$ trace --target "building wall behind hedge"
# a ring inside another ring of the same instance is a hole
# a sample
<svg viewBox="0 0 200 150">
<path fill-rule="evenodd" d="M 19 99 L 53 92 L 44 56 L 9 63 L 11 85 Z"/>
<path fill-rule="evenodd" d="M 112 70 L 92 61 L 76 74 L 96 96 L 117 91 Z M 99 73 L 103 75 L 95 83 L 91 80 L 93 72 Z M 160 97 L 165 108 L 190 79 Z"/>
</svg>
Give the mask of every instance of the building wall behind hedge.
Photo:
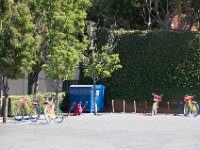
<svg viewBox="0 0 200 150">
<path fill-rule="evenodd" d="M 119 53 L 121 62 L 123 68 L 115 72 L 111 78 L 100 81 L 106 86 L 106 98 L 109 99 L 142 100 L 147 100 L 151 98 L 151 93 L 164 94 L 164 99 L 180 99 L 186 94 L 194 94 L 198 95 L 200 92 L 200 84 L 199 79 L 200 75 L 199 71 L 200 67 L 200 62 L 199 58 L 200 54 L 200 42 L 198 37 L 200 33 L 194 32 L 181 32 L 169 31 L 171 32 L 159 31 L 154 32 L 150 31 L 134 31 L 130 32 L 125 32 L 120 34 L 115 52 Z"/>
</svg>

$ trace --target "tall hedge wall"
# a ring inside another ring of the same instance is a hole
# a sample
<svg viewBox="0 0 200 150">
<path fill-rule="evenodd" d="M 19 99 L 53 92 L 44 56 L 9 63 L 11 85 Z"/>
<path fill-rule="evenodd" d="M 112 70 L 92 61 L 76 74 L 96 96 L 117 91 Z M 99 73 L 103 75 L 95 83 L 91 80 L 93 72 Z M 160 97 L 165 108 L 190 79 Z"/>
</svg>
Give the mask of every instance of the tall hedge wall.
<svg viewBox="0 0 200 150">
<path fill-rule="evenodd" d="M 154 32 L 150 31 L 131 31 L 129 32 L 119 33 L 119 38 L 115 52 L 119 53 L 121 62 L 123 68 L 114 73 L 112 77 L 108 79 L 101 81 L 106 87 L 106 99 L 145 100 L 151 98 L 151 93 L 165 94 L 164 98 L 169 99 L 180 99 L 186 94 L 193 94 L 200 95 L 200 46 L 199 33 L 195 32 L 180 32 L 170 31 L 172 32 L 158 31 Z"/>
</svg>

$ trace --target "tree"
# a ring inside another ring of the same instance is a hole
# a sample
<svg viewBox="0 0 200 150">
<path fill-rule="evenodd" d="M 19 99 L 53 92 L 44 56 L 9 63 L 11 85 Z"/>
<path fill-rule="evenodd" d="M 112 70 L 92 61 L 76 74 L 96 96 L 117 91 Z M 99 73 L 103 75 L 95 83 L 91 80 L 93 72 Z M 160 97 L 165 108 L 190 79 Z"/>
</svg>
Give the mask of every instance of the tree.
<svg viewBox="0 0 200 150">
<path fill-rule="evenodd" d="M 31 70 L 31 68 L 34 63 L 33 57 L 35 53 L 38 46 L 37 44 L 40 39 L 40 36 L 34 33 L 35 27 L 33 23 L 32 24 L 32 19 L 30 11 L 28 6 L 28 2 L 26 0 L 18 1 L 6 0 L 0 2 L 0 21 L 1 19 L 0 26 L 0 62 L 1 84 L 1 88 L 3 91 L 4 100 L 3 117 L 3 121 L 5 124 L 7 120 L 8 102 L 9 90 L 8 79 L 17 79 L 25 76 L 26 73 Z"/>
<path fill-rule="evenodd" d="M 58 98 L 58 94 L 60 85 L 60 81 L 63 82 L 63 80 L 72 79 L 75 77 L 75 69 L 78 68 L 79 61 L 80 55 L 82 50 L 86 49 L 88 43 L 86 39 L 84 34 L 85 22 L 87 15 L 86 11 L 90 5 L 90 0 L 78 0 L 80 1 L 72 0 L 59 0 L 53 1 L 49 0 L 49 1 L 46 5 L 49 11 L 47 13 L 47 23 L 48 31 L 46 55 L 45 64 L 42 66 L 47 76 L 53 80 L 56 80 L 56 85 L 54 86 L 56 89 L 56 99 Z"/>
<path fill-rule="evenodd" d="M 142 11 L 140 11 L 140 14 L 143 19 L 144 23 L 147 25 L 148 29 L 155 29 L 170 30 L 173 17 L 177 15 L 183 15 L 183 14 L 187 17 L 184 17 L 184 21 L 192 27 L 193 24 L 198 22 L 200 17 L 199 16 L 199 10 L 200 2 L 195 0 L 175 0 L 177 1 L 171 0 L 162 1 L 158 0 L 143 0 L 141 4 L 143 7 Z"/>
<path fill-rule="evenodd" d="M 46 52 L 48 40 L 47 36 L 48 36 L 47 18 L 49 6 L 49 1 L 33 0 L 29 0 L 29 6 L 33 21 L 34 24 L 36 28 L 35 33 L 36 34 L 40 35 L 41 39 L 38 44 L 39 45 L 34 57 L 35 63 L 32 68 L 32 70 L 28 75 L 28 94 L 32 94 L 32 93 L 36 94 L 38 87 L 38 81 L 39 73 L 41 72 L 42 68 L 42 66 L 45 62 Z"/>
<path fill-rule="evenodd" d="M 114 44 L 114 31 L 111 27 L 110 34 L 110 36 L 107 44 L 98 49 L 97 48 L 94 43 L 95 35 L 94 25 L 96 25 L 92 22 L 90 22 L 90 27 L 89 25 L 90 30 L 89 35 L 90 33 L 90 48 L 85 54 L 86 58 L 85 61 L 82 62 L 85 63 L 85 67 L 84 72 L 85 76 L 92 78 L 93 82 L 93 87 L 94 91 L 93 95 L 94 103 L 94 112 L 95 116 L 97 113 L 98 107 L 97 109 L 96 92 L 96 83 L 99 79 L 103 78 L 110 77 L 113 72 L 123 67 L 119 64 L 120 62 L 119 55 L 117 54 L 113 54 Z"/>
<path fill-rule="evenodd" d="M 189 24 L 190 27 L 188 28 L 191 29 L 193 25 L 196 25 L 197 29 L 200 30 L 200 1 L 194 0 L 182 0 L 180 3 L 182 10 L 181 8 L 182 12 L 182 13 L 186 14 L 186 17 L 184 18 L 186 23 Z"/>
<path fill-rule="evenodd" d="M 174 4 L 175 2 L 168 0 L 164 1 L 154 0 L 144 0 L 143 3 L 143 9 L 140 13 L 143 19 L 145 24 L 147 25 L 148 29 L 152 29 L 159 28 L 165 30 L 170 30 L 171 28 L 171 19 L 172 15 L 174 12 Z"/>
<path fill-rule="evenodd" d="M 112 25 L 116 23 L 117 27 L 118 28 L 129 29 L 127 30 L 136 29 L 142 29 L 144 26 L 144 24 L 139 12 L 142 10 L 142 6 L 140 0 L 93 0 L 93 5 L 89 11 L 88 20 L 91 20 L 99 24 L 97 25 L 100 26 L 105 27 L 109 29 L 111 26 Z"/>
<path fill-rule="evenodd" d="M 127 30 L 137 29 L 141 30 L 145 29 L 156 30 L 154 29 L 171 30 L 171 24 L 172 18 L 181 12 L 187 14 L 186 22 L 192 24 L 199 22 L 200 18 L 199 11 L 200 2 L 196 0 L 162 0 L 164 1 L 158 0 L 125 0 L 121 1 L 117 0 L 93 0 L 93 5 L 89 12 L 88 19 L 98 23 L 101 27 L 105 27 L 110 28 L 111 25 L 115 23 L 117 24 L 117 28 L 122 28 Z"/>
</svg>

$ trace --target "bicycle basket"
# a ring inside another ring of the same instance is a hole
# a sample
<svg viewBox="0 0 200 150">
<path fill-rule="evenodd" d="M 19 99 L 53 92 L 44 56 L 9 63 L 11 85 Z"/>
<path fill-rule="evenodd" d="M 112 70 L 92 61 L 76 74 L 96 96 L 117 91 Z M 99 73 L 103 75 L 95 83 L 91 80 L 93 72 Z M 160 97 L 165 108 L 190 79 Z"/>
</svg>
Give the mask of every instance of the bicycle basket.
<svg viewBox="0 0 200 150">
<path fill-rule="evenodd" d="M 163 101 L 162 100 L 162 95 L 154 95 L 154 96 L 153 100 L 159 102 Z"/>
<path fill-rule="evenodd" d="M 184 102 L 186 102 L 186 103 L 193 100 L 193 97 L 191 96 L 186 95 L 185 97 L 184 95 Z"/>
</svg>

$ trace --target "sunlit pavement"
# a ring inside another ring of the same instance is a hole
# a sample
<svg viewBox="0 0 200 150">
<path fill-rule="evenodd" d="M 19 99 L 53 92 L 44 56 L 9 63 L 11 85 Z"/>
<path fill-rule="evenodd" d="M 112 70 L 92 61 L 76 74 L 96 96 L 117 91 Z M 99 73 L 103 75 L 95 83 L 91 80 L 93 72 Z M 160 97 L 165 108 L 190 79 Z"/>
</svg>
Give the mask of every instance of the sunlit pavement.
<svg viewBox="0 0 200 150">
<path fill-rule="evenodd" d="M 83 114 L 80 116 L 65 116 L 64 121 L 60 124 L 55 122 L 51 125 L 47 124 L 43 115 L 38 121 L 34 123 L 29 120 L 16 121 L 12 118 L 8 118 L 7 124 L 2 124 L 2 118 L 0 118 L 0 150 L 73 150 L 147 150 L 199 150 L 200 144 L 200 116 L 195 117 L 191 116 L 190 117 L 167 115 L 160 115 L 150 116 L 141 114 L 125 113 L 103 113 L 98 115 L 88 114 Z"/>
</svg>

